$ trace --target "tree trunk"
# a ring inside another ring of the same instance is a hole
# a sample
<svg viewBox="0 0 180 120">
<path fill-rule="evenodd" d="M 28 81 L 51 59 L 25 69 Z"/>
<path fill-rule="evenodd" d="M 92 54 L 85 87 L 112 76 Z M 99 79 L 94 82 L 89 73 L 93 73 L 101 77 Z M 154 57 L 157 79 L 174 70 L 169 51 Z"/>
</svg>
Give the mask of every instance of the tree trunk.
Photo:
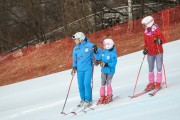
<svg viewBox="0 0 180 120">
<path fill-rule="evenodd" d="M 132 11 L 132 0 L 128 0 L 128 21 L 132 21 L 133 20 Z"/>
<path fill-rule="evenodd" d="M 144 16 L 144 0 L 141 0 L 141 18 L 145 17 Z"/>
<path fill-rule="evenodd" d="M 85 31 L 85 33 L 89 33 L 89 27 L 88 22 L 86 17 L 85 8 L 85 4 L 84 0 L 80 1 L 82 2 L 82 12 L 83 16 L 85 19 L 84 18 L 85 22 L 84 22 L 86 27 L 84 28 L 83 26 L 83 28 Z M 87 7 L 87 9 L 88 9 L 88 8 Z"/>
<path fill-rule="evenodd" d="M 128 27 L 128 32 L 131 32 L 133 26 L 132 19 L 133 21 L 132 10 L 132 0 L 128 0 L 128 22 L 129 20 Z"/>
</svg>

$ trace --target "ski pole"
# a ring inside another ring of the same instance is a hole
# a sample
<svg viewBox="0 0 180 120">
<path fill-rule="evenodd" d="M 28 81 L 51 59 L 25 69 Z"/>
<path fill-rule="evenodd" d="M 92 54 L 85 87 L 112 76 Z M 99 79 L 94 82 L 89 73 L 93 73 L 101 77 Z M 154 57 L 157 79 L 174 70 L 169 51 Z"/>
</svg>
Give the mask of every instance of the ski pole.
<svg viewBox="0 0 180 120">
<path fill-rule="evenodd" d="M 91 97 L 92 97 L 93 85 L 93 78 L 94 70 L 94 66 L 93 64 L 92 75 L 92 81 L 91 82 L 92 86 L 91 93 Z"/>
<path fill-rule="evenodd" d="M 134 89 L 133 96 L 134 96 L 137 84 L 140 73 L 142 66 L 143 63 L 145 58 L 145 54 L 141 63 L 139 71 L 137 77 Z"/>
<path fill-rule="evenodd" d="M 166 75 L 165 66 L 164 68 L 164 63 L 162 63 L 164 74 L 166 87 L 167 88 Z"/>
<path fill-rule="evenodd" d="M 93 80 L 94 70 L 94 66 L 93 64 L 92 75 L 92 90 L 93 88 Z"/>
<path fill-rule="evenodd" d="M 66 104 L 67 98 L 68 98 L 71 86 L 74 76 L 75 75 L 72 75 L 72 79 L 71 79 L 68 91 L 65 101 L 61 114 L 67 114 L 63 112 Z"/>
<path fill-rule="evenodd" d="M 164 73 L 165 80 L 166 88 L 167 88 L 166 75 L 166 73 L 163 61 L 162 55 L 160 53 L 159 47 L 157 43 L 158 54 L 159 53 L 161 60 Z"/>
</svg>

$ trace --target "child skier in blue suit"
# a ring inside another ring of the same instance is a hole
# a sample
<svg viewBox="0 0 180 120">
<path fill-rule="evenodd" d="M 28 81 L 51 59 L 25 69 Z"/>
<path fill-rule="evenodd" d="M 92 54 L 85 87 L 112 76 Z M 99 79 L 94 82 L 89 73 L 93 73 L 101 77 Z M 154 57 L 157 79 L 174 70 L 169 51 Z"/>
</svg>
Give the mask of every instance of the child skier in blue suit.
<svg viewBox="0 0 180 120">
<path fill-rule="evenodd" d="M 101 68 L 102 66 L 101 70 L 102 74 L 101 75 L 101 81 L 100 96 L 101 96 L 97 104 L 104 104 L 108 103 L 112 101 L 112 88 L 111 84 L 113 76 L 115 72 L 115 68 L 117 63 L 117 56 L 116 49 L 114 45 L 114 43 L 112 39 L 105 39 L 103 42 L 104 51 L 99 48 L 95 47 L 94 50 L 96 60 L 94 61 L 96 66 L 97 65 L 100 64 Z M 107 94 L 105 91 L 105 87 L 107 84 Z"/>
<path fill-rule="evenodd" d="M 90 42 L 89 41 L 87 37 L 81 32 L 76 32 L 78 33 L 74 34 L 72 38 L 73 38 L 76 44 L 76 45 L 73 50 L 73 67 L 72 74 L 73 76 L 76 72 L 77 71 L 78 84 L 80 96 L 81 100 L 79 105 L 78 106 L 80 107 L 85 106 L 83 107 L 87 107 L 91 104 L 92 100 L 92 90 L 91 83 L 93 68 L 93 50 L 94 44 Z"/>
</svg>

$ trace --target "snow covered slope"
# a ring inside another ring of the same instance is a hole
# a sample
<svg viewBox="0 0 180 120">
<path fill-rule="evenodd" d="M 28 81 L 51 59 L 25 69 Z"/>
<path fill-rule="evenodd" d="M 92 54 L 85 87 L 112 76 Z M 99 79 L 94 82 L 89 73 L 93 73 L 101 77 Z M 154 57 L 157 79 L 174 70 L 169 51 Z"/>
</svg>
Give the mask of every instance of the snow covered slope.
<svg viewBox="0 0 180 120">
<path fill-rule="evenodd" d="M 6 86 L 0 87 L 0 120 L 66 120 L 101 120 L 143 120 L 141 119 L 150 120 L 180 120 L 180 52 L 180 40 L 178 40 L 173 42 L 165 44 L 164 47 L 164 64 L 166 69 L 168 88 L 164 88 L 160 91 L 153 97 L 146 94 L 140 97 L 131 100 L 128 96 L 132 95 L 136 79 L 141 62 L 143 58 L 142 51 L 141 51 L 124 56 L 118 58 L 118 62 L 116 72 L 112 82 L 114 96 L 119 96 L 120 98 L 111 103 L 107 105 L 103 105 L 98 107 L 93 111 L 86 113 L 81 113 L 76 116 L 71 115 L 65 116 L 61 115 L 62 108 L 64 103 L 67 92 L 71 79 L 70 70 L 53 74 L 30 80 Z M 73 107 L 78 104 L 80 99 L 79 96 L 76 75 L 72 84 L 70 93 L 64 112 L 68 111 Z M 140 92 L 144 89 L 148 82 L 147 78 L 148 76 L 148 68 L 147 59 L 145 59 L 141 71 L 137 87 L 136 92 Z M 100 79 L 100 66 L 95 67 L 94 75 L 93 94 L 93 99 L 95 103 L 99 97 Z"/>
</svg>

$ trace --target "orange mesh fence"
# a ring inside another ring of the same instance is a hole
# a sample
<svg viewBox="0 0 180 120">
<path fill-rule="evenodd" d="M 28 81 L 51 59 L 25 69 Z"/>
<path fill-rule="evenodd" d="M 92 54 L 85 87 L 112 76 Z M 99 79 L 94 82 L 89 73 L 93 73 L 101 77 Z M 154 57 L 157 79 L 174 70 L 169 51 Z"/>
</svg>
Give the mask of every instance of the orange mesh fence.
<svg viewBox="0 0 180 120">
<path fill-rule="evenodd" d="M 21 81 L 41 76 L 69 69 L 72 67 L 72 52 L 75 45 L 71 37 L 66 37 L 66 38 L 58 40 L 45 44 L 39 44 L 35 46 L 30 46 L 14 52 L 6 54 L 0 54 L 0 85 L 4 85 Z M 102 41 L 106 38 L 110 38 L 114 40 L 117 49 L 118 57 L 130 53 L 135 52 L 142 49 L 144 44 L 143 35 L 144 29 L 141 24 L 141 19 L 121 24 L 99 31 L 86 35 L 92 43 L 96 44 L 102 48 Z M 180 6 L 178 6 L 173 8 L 167 9 L 152 15 L 155 19 L 155 23 L 157 23 L 164 34 L 167 42 L 180 39 L 180 13 L 177 11 L 180 11 Z"/>
</svg>

